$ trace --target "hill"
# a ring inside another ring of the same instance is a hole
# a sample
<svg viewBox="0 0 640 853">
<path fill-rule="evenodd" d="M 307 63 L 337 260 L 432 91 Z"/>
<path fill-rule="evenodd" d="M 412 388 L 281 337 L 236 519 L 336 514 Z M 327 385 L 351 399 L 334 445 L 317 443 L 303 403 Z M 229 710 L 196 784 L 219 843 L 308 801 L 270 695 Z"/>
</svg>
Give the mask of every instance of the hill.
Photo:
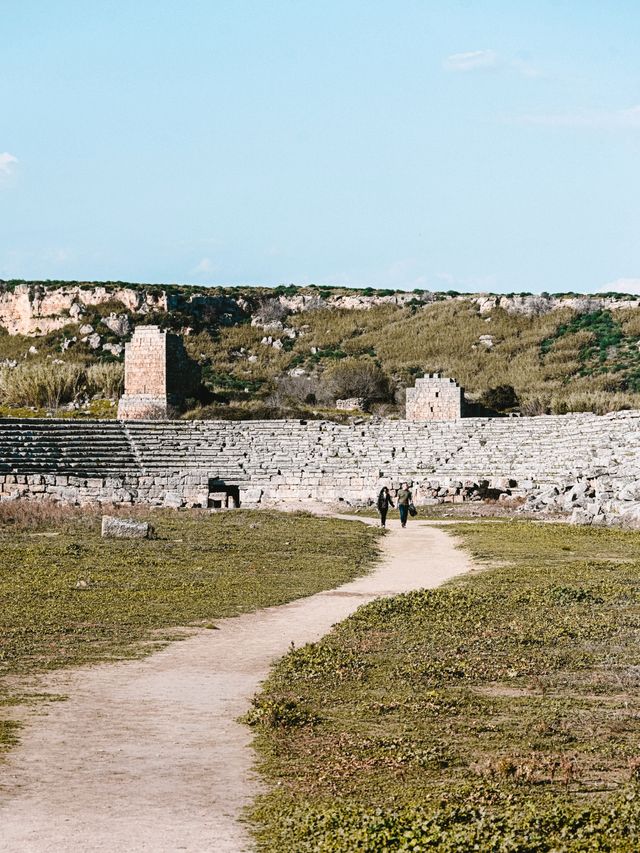
<svg viewBox="0 0 640 853">
<path fill-rule="evenodd" d="M 365 397 L 373 414 L 401 415 L 405 387 L 425 372 L 441 372 L 456 378 L 465 388 L 471 413 L 519 411 L 527 415 L 640 408 L 640 299 L 621 294 L 584 295 L 576 294 L 468 294 L 286 286 L 274 288 L 162 286 L 124 283 L 0 281 L 0 411 L 5 414 L 66 407 L 70 414 L 114 415 L 114 401 L 121 388 L 124 344 L 138 323 L 153 323 L 183 335 L 188 352 L 202 366 L 203 388 L 198 397 L 190 400 L 186 417 L 281 417 L 346 416 L 335 411 L 336 398 Z"/>
</svg>

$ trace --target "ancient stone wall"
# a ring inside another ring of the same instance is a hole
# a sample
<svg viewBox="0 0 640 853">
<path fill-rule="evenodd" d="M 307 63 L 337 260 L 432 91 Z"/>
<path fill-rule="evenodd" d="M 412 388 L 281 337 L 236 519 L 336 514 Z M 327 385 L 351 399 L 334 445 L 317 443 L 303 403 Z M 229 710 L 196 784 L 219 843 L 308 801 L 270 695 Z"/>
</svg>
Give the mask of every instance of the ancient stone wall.
<svg viewBox="0 0 640 853">
<path fill-rule="evenodd" d="M 640 411 L 617 413 L 601 417 L 589 414 L 524 418 L 472 418 L 446 422 L 370 421 L 348 424 L 321 421 L 79 422 L 28 419 L 0 421 L 0 495 L 3 499 L 52 497 L 68 502 L 147 503 L 170 506 L 211 504 L 214 495 L 237 493 L 241 504 L 310 500 L 364 503 L 375 498 L 382 485 L 394 486 L 403 480 L 411 481 L 418 504 L 441 492 L 452 497 L 470 484 L 484 482 L 487 487 L 523 495 L 537 486 L 573 482 L 577 479 L 606 477 L 618 488 L 640 481 Z"/>
<path fill-rule="evenodd" d="M 414 388 L 406 388 L 406 420 L 411 421 L 449 421 L 461 418 L 463 392 L 459 385 L 454 380 L 435 373 L 417 379 Z"/>
<path fill-rule="evenodd" d="M 119 402 L 118 417 L 123 420 L 136 419 L 165 419 L 176 413 L 193 384 L 193 369 L 189 362 L 181 340 L 178 336 L 170 334 L 156 326 L 149 325 L 136 327 L 133 337 L 125 346 L 125 392 Z"/>
</svg>

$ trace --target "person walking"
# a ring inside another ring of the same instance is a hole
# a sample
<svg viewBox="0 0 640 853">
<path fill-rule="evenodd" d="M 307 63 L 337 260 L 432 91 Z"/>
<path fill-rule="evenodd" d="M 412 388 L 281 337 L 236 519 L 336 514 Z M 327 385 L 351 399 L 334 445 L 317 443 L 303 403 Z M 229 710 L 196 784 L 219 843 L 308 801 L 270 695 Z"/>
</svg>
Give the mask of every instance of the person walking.
<svg viewBox="0 0 640 853">
<path fill-rule="evenodd" d="M 409 507 L 412 502 L 412 494 L 408 487 L 408 483 L 401 483 L 401 487 L 398 491 L 396 496 L 402 528 L 405 528 L 409 511 Z"/>
<path fill-rule="evenodd" d="M 378 498 L 377 505 L 381 520 L 381 526 L 386 527 L 386 518 L 389 507 L 395 507 L 388 488 L 386 486 L 381 489 Z"/>
</svg>

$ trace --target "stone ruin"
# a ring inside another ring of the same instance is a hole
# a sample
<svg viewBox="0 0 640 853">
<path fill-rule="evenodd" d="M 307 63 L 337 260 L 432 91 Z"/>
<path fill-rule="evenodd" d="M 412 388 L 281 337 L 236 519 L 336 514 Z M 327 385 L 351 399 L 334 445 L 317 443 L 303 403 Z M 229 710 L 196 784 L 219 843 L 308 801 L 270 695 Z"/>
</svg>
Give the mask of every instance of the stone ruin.
<svg viewBox="0 0 640 853">
<path fill-rule="evenodd" d="M 414 388 L 406 388 L 406 421 L 455 421 L 462 417 L 463 390 L 452 378 L 442 377 L 437 372 L 417 379 Z"/>
<path fill-rule="evenodd" d="M 365 411 L 367 404 L 367 400 L 363 397 L 354 397 L 352 398 L 337 399 L 335 405 L 336 410 L 345 411 Z"/>
<path fill-rule="evenodd" d="M 125 391 L 118 404 L 118 420 L 165 420 L 177 415 L 185 399 L 197 383 L 195 365 L 189 360 L 180 337 L 162 330 L 156 325 L 137 326 L 131 341 L 125 346 Z"/>
<path fill-rule="evenodd" d="M 350 423 L 297 420 L 237 421 L 172 421 L 172 414 L 192 388 L 193 374 L 180 339 L 153 326 L 138 327 L 126 351 L 125 388 L 117 421 L 75 421 L 56 419 L 0 419 L 0 500 L 48 499 L 75 504 L 132 505 L 221 509 L 238 506 L 313 501 L 361 505 L 374 502 L 382 485 L 395 489 L 402 481 L 410 482 L 416 505 L 494 498 L 521 501 L 529 511 L 570 513 L 574 523 L 640 525 L 640 411 L 615 412 L 601 417 L 590 413 L 528 418 L 461 417 L 462 390 L 453 380 L 433 374 L 417 380 L 415 389 L 407 389 L 407 420 L 354 418 Z"/>
<path fill-rule="evenodd" d="M 133 505 L 218 508 L 312 501 L 361 505 L 374 501 L 383 484 L 393 489 L 402 481 L 410 482 L 416 504 L 458 502 L 488 497 L 527 501 L 529 509 L 576 513 L 574 520 L 597 524 L 640 524 L 640 411 L 625 411 L 599 416 L 590 413 L 518 418 L 462 418 L 452 421 L 355 420 L 351 423 L 295 420 L 247 421 L 126 420 L 0 419 L 0 500 L 52 500 L 75 504 Z"/>
</svg>

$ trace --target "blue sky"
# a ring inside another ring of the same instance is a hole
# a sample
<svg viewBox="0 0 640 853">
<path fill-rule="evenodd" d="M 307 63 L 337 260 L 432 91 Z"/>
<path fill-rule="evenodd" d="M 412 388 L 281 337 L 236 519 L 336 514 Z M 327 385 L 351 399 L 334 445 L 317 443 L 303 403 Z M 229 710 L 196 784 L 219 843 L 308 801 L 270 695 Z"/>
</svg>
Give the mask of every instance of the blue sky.
<svg viewBox="0 0 640 853">
<path fill-rule="evenodd" d="M 597 291 L 607 287 L 640 292 L 640 4 L 633 0 L 477 0 L 254 0 L 112 0 L 0 0 L 0 278 L 99 279 L 210 284 L 321 283 L 354 286 L 498 291 Z"/>
</svg>

